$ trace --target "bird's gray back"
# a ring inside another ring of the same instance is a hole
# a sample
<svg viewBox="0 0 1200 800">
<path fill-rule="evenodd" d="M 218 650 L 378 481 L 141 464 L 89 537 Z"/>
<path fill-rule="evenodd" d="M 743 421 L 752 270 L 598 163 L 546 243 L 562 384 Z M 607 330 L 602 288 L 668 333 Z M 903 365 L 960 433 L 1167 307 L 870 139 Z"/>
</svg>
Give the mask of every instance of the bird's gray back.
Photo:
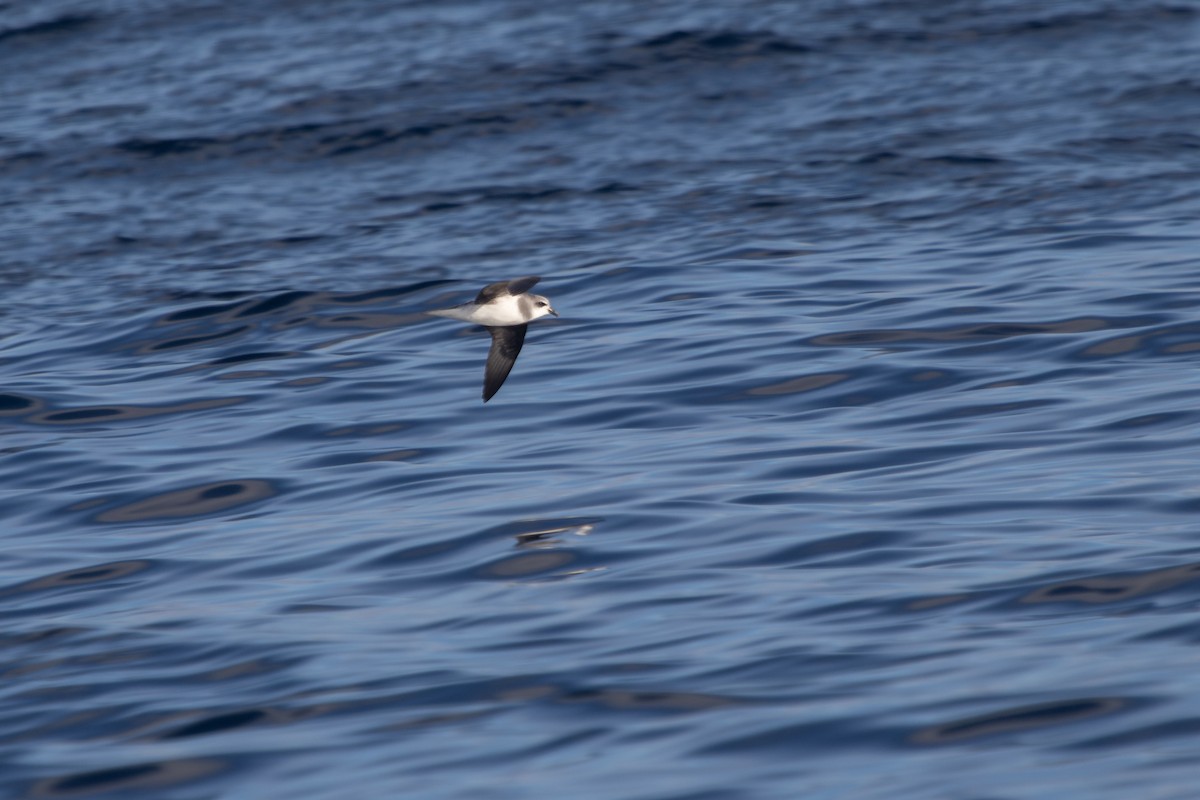
<svg viewBox="0 0 1200 800">
<path fill-rule="evenodd" d="M 519 295 L 528 291 L 540 280 L 540 276 L 528 276 L 508 281 L 503 281 L 487 285 L 478 294 L 474 302 L 478 304 L 484 304 L 492 301 L 497 297 L 507 294 L 514 295 Z"/>
</svg>

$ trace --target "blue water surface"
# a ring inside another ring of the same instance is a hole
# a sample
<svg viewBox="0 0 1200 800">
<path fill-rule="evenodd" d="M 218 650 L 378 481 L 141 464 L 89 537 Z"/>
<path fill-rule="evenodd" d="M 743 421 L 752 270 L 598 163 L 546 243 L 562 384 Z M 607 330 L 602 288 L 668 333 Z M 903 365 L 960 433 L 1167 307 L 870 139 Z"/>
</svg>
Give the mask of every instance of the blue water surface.
<svg viewBox="0 0 1200 800">
<path fill-rule="evenodd" d="M 1200 7 L 1191 2 L 1061 0 L 635 2 L 161 3 L 49 1 L 0 7 L 0 603 L 0 795 L 16 798 L 628 798 L 632 800 L 1192 798 L 1200 775 L 1200 616 Z M 509 382 L 487 406 L 480 399 L 487 332 L 422 312 L 470 299 L 486 282 L 535 274 L 562 317 L 534 322 Z"/>
</svg>

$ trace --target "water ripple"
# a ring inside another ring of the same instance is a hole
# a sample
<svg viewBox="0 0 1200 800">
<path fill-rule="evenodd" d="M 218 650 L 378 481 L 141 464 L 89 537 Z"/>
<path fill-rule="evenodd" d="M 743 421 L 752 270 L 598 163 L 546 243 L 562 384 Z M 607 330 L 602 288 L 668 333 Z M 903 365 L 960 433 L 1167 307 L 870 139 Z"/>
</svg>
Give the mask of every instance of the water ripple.
<svg viewBox="0 0 1200 800">
<path fill-rule="evenodd" d="M 6 234 L 0 311 L 1 731 L 4 797 L 341 797 L 515 798 L 741 798 L 818 794 L 867 800 L 994 795 L 1189 798 L 1200 707 L 1194 688 L 1200 376 L 1191 364 L 1200 347 L 1195 42 L 1200 13 L 1156 0 L 1054 3 L 721 3 L 457 4 L 194 4 L 107 4 L 102 15 L 9 3 L 0 36 L 10 103 L 0 144 Z M 486 282 L 535 273 L 563 317 L 535 322 L 504 392 L 486 406 L 477 397 L 488 333 L 424 313 L 471 299 Z"/>
<path fill-rule="evenodd" d="M 1076 724 L 1096 716 L 1119 712 L 1129 706 L 1129 701 L 1121 698 L 1085 698 L 1074 700 L 1066 700 L 1008 709 L 928 727 L 914 733 L 911 738 L 914 743 L 923 745 L 946 744 L 1057 725 Z"/>
<path fill-rule="evenodd" d="M 96 515 L 96 521 L 108 523 L 143 522 L 184 517 L 194 517 L 214 515 L 241 506 L 258 502 L 276 495 L 279 491 L 268 481 L 257 479 L 241 479 L 224 481 L 176 490 L 109 508 Z"/>
<path fill-rule="evenodd" d="M 114 768 L 69 774 L 37 782 L 31 789 L 30 796 L 38 798 L 69 798 L 93 796 L 103 793 L 163 790 L 180 784 L 194 782 L 229 768 L 226 763 L 216 759 L 180 759 L 179 760 L 143 763 Z"/>
</svg>

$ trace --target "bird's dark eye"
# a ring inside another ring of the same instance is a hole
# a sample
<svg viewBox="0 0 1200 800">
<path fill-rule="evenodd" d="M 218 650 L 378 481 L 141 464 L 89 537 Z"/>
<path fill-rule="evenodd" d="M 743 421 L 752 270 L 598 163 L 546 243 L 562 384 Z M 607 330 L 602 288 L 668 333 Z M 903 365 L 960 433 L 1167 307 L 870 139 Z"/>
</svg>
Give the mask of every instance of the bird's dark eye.
<svg viewBox="0 0 1200 800">
<path fill-rule="evenodd" d="M 537 305 L 539 307 L 545 307 L 547 304 L 544 302 L 538 302 Z"/>
</svg>

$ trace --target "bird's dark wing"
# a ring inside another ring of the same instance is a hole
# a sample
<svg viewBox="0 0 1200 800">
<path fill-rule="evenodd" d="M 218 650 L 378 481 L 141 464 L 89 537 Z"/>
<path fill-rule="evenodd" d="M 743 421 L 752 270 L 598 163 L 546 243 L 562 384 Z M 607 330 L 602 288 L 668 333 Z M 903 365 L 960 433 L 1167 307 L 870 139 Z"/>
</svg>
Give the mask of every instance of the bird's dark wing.
<svg viewBox="0 0 1200 800">
<path fill-rule="evenodd" d="M 512 280 L 508 284 L 508 292 L 512 295 L 519 295 L 528 291 L 541 280 L 539 276 L 527 276 Z"/>
<path fill-rule="evenodd" d="M 483 288 L 474 300 L 475 304 L 483 304 L 491 301 L 497 297 L 505 294 L 518 295 L 528 291 L 541 279 L 537 276 L 528 276 L 509 281 L 503 281 L 491 284 Z"/>
<path fill-rule="evenodd" d="M 493 339 L 486 363 L 482 398 L 485 403 L 500 389 L 509 374 L 522 347 L 527 329 L 527 324 L 512 326 L 486 326 Z"/>
</svg>

